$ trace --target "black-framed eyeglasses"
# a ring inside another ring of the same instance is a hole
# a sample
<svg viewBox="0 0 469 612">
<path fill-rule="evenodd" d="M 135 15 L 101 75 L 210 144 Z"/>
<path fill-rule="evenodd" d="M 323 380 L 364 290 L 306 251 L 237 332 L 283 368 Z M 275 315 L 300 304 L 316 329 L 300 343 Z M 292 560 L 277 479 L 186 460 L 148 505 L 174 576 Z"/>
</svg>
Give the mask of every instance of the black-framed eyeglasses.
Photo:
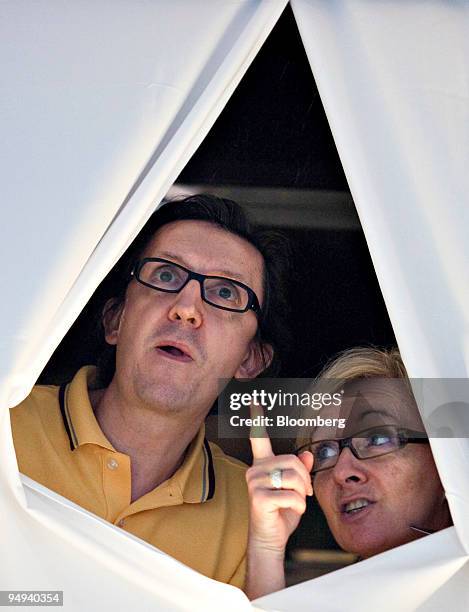
<svg viewBox="0 0 469 612">
<path fill-rule="evenodd" d="M 242 313 L 252 309 L 257 315 L 262 311 L 256 294 L 250 287 L 239 281 L 225 277 L 205 275 L 195 272 L 171 261 L 161 258 L 145 258 L 136 262 L 132 274 L 136 280 L 143 285 L 155 290 L 170 293 L 178 293 L 193 279 L 199 282 L 202 300 L 214 307 L 229 311 Z"/>
<path fill-rule="evenodd" d="M 429 443 L 428 438 L 420 432 L 403 429 L 393 425 L 384 425 L 363 430 L 354 434 L 354 436 L 338 439 L 310 442 L 302 446 L 295 451 L 295 455 L 305 451 L 310 451 L 315 459 L 312 472 L 313 476 L 321 471 L 333 468 L 337 464 L 341 451 L 347 447 L 357 459 L 363 460 L 385 455 L 396 451 L 404 447 L 409 443 Z"/>
</svg>

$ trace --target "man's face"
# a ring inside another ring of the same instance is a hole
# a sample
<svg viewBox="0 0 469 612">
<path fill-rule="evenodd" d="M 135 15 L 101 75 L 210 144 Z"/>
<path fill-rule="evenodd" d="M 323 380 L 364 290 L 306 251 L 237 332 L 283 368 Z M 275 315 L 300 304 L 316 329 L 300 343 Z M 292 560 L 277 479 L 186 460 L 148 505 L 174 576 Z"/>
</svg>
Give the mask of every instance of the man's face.
<svg viewBox="0 0 469 612">
<path fill-rule="evenodd" d="M 343 549 L 365 558 L 410 541 L 420 536 L 409 526 L 414 526 L 430 531 L 442 529 L 450 524 L 450 517 L 443 490 L 433 459 L 429 445 L 411 443 L 392 453 L 368 459 L 357 459 L 348 447 L 343 449 L 335 467 L 316 473 L 313 484 L 315 493 L 336 541 Z M 347 437 L 368 428 L 396 422 L 396 404 L 405 407 L 399 425 L 403 425 L 402 420 L 421 424 L 414 404 L 414 415 L 409 415 L 410 404 L 407 393 L 397 388 L 391 389 L 395 400 L 390 404 L 390 388 L 385 388 L 382 393 L 376 388 L 362 391 L 358 404 L 354 403 L 352 413 L 348 419 L 346 433 L 340 432 L 340 436 Z M 316 431 L 312 439 L 324 439 Z"/>
<path fill-rule="evenodd" d="M 253 340 L 257 327 L 257 316 L 251 311 L 243 313 L 229 312 L 214 307 L 201 300 L 200 283 L 193 279 L 178 293 L 165 293 L 144 286 L 134 280 L 128 286 L 124 303 L 121 309 L 105 321 L 107 343 L 116 344 L 116 374 L 113 382 L 129 401 L 137 400 L 152 409 L 175 414 L 182 410 L 187 414 L 199 414 L 207 412 L 219 393 L 218 378 L 254 377 L 263 369 L 258 348 Z M 263 260 L 261 254 L 248 242 L 210 223 L 201 221 L 178 221 L 163 226 L 155 235 L 141 257 L 161 257 L 203 274 L 222 276 L 239 280 L 253 289 L 262 304 L 263 296 Z"/>
</svg>

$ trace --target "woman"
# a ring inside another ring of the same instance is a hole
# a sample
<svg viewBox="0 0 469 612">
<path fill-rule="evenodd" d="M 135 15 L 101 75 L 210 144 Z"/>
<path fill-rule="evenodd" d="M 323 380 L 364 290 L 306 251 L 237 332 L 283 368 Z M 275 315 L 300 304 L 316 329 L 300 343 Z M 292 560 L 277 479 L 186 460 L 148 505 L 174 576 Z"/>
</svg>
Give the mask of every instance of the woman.
<svg viewBox="0 0 469 612">
<path fill-rule="evenodd" d="M 312 481 L 315 494 L 336 540 L 343 549 L 366 558 L 452 525 L 449 509 L 411 389 L 410 382 L 397 349 L 354 348 L 345 352 L 329 364 L 318 378 L 317 383 L 331 392 L 340 389 L 344 393 L 339 415 L 346 416 L 346 429 L 333 431 L 318 427 L 300 435 L 298 455 L 274 456 L 268 437 L 251 439 L 254 461 L 246 476 L 249 490 L 251 511 L 248 562 L 247 593 L 252 599 L 285 587 L 284 562 L 285 546 L 306 508 L 305 497 L 313 494 Z M 332 416 L 332 408 L 322 408 L 321 415 Z"/>
</svg>

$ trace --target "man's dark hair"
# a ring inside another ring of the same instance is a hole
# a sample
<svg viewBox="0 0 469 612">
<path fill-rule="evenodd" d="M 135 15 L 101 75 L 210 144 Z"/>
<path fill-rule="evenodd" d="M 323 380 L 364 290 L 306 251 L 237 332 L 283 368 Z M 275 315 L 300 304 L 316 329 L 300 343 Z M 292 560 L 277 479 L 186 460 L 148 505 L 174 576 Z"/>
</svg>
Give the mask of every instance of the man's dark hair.
<svg viewBox="0 0 469 612">
<path fill-rule="evenodd" d="M 233 201 L 209 195 L 195 195 L 180 200 L 167 202 L 155 211 L 132 244 L 109 275 L 109 283 L 114 288 L 103 300 L 104 304 L 113 297 L 108 308 L 117 309 L 122 305 L 133 268 L 158 230 L 167 224 L 178 221 L 196 220 L 211 223 L 247 241 L 261 253 L 264 261 L 264 275 L 263 282 L 264 296 L 261 311 L 258 316 L 258 327 L 255 338 L 259 345 L 265 366 L 267 362 L 262 348 L 263 342 L 272 345 L 274 352 L 272 363 L 263 371 L 262 376 L 273 376 L 278 373 L 280 366 L 279 354 L 285 350 L 289 342 L 288 323 L 288 304 L 286 298 L 286 273 L 289 267 L 290 253 L 287 238 L 279 232 L 253 229 L 243 209 Z M 103 387 L 111 382 L 115 369 L 115 347 L 105 343 L 101 317 L 98 325 L 103 349 L 98 361 L 97 384 Z"/>
</svg>

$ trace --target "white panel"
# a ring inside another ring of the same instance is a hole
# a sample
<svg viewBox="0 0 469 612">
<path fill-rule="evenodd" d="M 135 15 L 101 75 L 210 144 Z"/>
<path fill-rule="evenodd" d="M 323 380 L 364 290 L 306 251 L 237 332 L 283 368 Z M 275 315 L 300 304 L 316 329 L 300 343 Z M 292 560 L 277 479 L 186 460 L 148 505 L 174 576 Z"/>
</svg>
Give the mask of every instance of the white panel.
<svg viewBox="0 0 469 612">
<path fill-rule="evenodd" d="M 469 3 L 444 0 L 349 0 L 292 0 L 293 9 L 361 221 L 400 349 L 411 378 L 469 377 L 469 245 L 467 240 L 469 217 Z M 459 537 L 469 553 L 469 477 L 467 466 L 469 438 L 431 439 L 432 447 Z M 458 420 L 455 414 L 448 425 L 458 432 Z"/>
<path fill-rule="evenodd" d="M 449 609 L 453 612 L 465 612 L 469 605 L 469 566 L 468 557 L 463 550 L 452 527 L 436 534 L 429 536 L 308 582 L 295 586 L 256 600 L 254 605 L 269 610 L 280 610 L 284 612 L 296 612 L 300 610 L 319 610 L 323 612 L 342 612 L 349 610 L 364 612 L 431 612 L 439 612 L 444 609 Z M 441 594 L 445 595 L 445 605 L 439 608 L 437 603 L 442 601 Z"/>
<path fill-rule="evenodd" d="M 95 516 L 26 477 L 22 477 L 28 505 L 28 512 L 24 512 L 8 503 L 8 510 L 16 515 L 9 528 L 8 538 L 15 542 L 15 548 L 9 548 L 9 567 L 2 567 L 0 588 L 11 590 L 64 590 L 64 610 L 122 611 L 137 610 L 218 610 L 220 600 L 227 612 L 251 610 L 248 599 L 239 589 L 222 584 L 201 575 L 128 533 Z M 21 550 L 25 555 L 20 563 L 17 555 Z"/>
<path fill-rule="evenodd" d="M 4 404 L 15 405 L 26 395 L 52 352 L 96 286 L 149 215 L 210 128 L 286 4 L 286 0 L 185 0 L 66 2 L 2 1 L 0 27 L 3 103 L 0 121 L 3 148 L 2 163 L 3 210 L 6 214 L 0 228 L 0 254 L 4 263 L 2 281 L 12 298 L 1 300 L 0 379 Z M 117 226 L 83 274 L 87 260 L 117 215 Z M 78 276 L 87 277 L 74 288 Z"/>
<path fill-rule="evenodd" d="M 152 212 L 210 128 L 285 7 L 287 0 L 79 0 L 71 2 L 50 0 L 3 0 L 0 4 L 0 60 L 2 68 L 2 108 L 0 113 L 2 202 L 0 232 L 0 255 L 3 263 L 0 314 L 0 537 L 4 553 L 0 561 L 0 589 L 63 589 L 66 610 L 167 610 L 252 609 L 244 594 L 237 589 L 211 581 L 26 479 L 24 488 L 18 476 L 7 409 L 25 397 L 53 351 L 94 290 Z"/>
</svg>

